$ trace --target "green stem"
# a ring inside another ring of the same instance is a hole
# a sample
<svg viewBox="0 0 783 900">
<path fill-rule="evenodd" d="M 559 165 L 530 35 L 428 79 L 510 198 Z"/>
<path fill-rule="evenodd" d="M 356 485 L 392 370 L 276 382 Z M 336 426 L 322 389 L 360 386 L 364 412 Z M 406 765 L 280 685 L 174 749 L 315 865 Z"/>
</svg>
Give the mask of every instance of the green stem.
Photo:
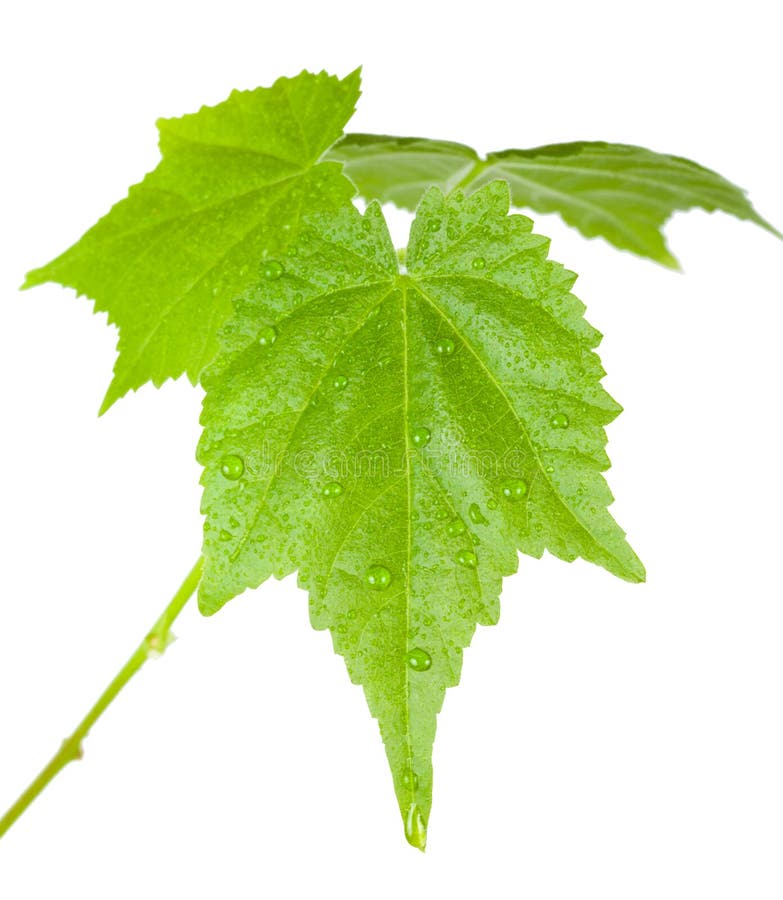
<svg viewBox="0 0 783 900">
<path fill-rule="evenodd" d="M 118 695 L 123 688 L 150 657 L 162 654 L 171 640 L 171 626 L 197 588 L 203 571 L 203 559 L 199 558 L 179 589 L 147 635 L 79 724 L 71 736 L 64 740 L 59 750 L 0 820 L 0 839 L 4 835 L 44 789 L 67 764 L 82 758 L 82 742 L 93 726 Z"/>
</svg>

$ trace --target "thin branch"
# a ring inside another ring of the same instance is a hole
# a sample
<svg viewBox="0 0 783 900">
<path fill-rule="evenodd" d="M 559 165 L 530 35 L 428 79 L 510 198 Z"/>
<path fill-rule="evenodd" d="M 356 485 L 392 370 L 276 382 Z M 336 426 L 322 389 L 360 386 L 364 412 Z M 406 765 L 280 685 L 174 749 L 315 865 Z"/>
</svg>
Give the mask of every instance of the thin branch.
<svg viewBox="0 0 783 900">
<path fill-rule="evenodd" d="M 201 579 L 203 568 L 203 559 L 199 558 L 179 589 L 147 635 L 69 737 L 65 739 L 56 754 L 9 809 L 0 819 L 0 839 L 4 835 L 44 789 L 67 764 L 82 758 L 82 743 L 93 726 L 130 680 L 142 667 L 147 660 L 163 653 L 172 639 L 171 626 L 195 591 Z"/>
</svg>

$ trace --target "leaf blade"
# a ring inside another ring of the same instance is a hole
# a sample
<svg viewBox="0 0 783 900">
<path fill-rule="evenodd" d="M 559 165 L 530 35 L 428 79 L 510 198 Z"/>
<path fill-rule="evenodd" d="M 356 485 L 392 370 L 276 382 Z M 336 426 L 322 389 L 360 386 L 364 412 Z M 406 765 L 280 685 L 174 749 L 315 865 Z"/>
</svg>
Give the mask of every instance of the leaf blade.
<svg viewBox="0 0 783 900">
<path fill-rule="evenodd" d="M 431 186 L 436 186 L 447 193 L 468 174 L 479 158 L 475 151 L 462 144 L 418 138 L 403 138 L 381 135 L 347 134 L 328 151 L 326 158 L 342 163 L 348 176 L 356 185 L 361 195 L 370 200 L 376 199 L 383 203 L 390 202 L 401 208 L 414 211 L 425 190 Z"/>
<path fill-rule="evenodd" d="M 258 264 L 268 253 L 279 254 L 296 234 L 302 209 L 334 209 L 350 201 L 353 191 L 337 165 L 317 161 L 339 134 L 353 110 L 359 91 L 358 70 L 341 81 L 324 73 L 279 79 L 272 87 L 233 93 L 222 103 L 179 118 L 158 121 L 162 161 L 69 250 L 27 276 L 25 289 L 52 280 L 94 299 L 96 311 L 104 311 L 121 332 L 114 378 L 100 411 L 105 411 L 120 397 L 150 380 L 155 386 L 184 374 L 195 384 L 203 367 L 217 352 L 217 329 L 231 313 L 231 298 L 258 277 Z"/>
<path fill-rule="evenodd" d="M 466 199 L 432 190 L 423 199 L 411 232 L 407 273 L 401 273 L 380 209 L 372 203 L 364 217 L 353 208 L 311 219 L 281 278 L 236 300 L 234 317 L 225 325 L 222 351 L 204 375 L 205 396 L 198 458 L 203 467 L 206 568 L 200 591 L 201 610 L 210 614 L 246 587 L 299 570 L 299 584 L 309 592 L 313 627 L 328 628 L 354 682 L 363 686 L 372 714 L 378 718 L 408 840 L 423 849 L 432 798 L 432 742 L 445 691 L 459 681 L 463 655 L 477 625 L 497 622 L 502 578 L 517 570 L 517 550 L 539 557 L 546 550 L 568 560 L 580 555 L 631 581 L 644 580 L 644 570 L 606 509 L 612 499 L 601 474 L 608 466 L 603 428 L 620 410 L 599 384 L 604 372 L 593 350 L 601 336 L 582 320 L 583 305 L 569 293 L 574 276 L 546 258 L 547 241 L 532 233 L 529 219 L 509 215 L 508 185 L 497 181 Z M 571 422 L 552 421 L 566 409 Z M 241 460 L 236 472 L 226 461 Z"/>
<path fill-rule="evenodd" d="M 631 145 L 596 142 L 574 142 L 521 150 L 514 149 L 490 153 L 483 160 L 468 146 L 424 139 L 348 134 L 330 150 L 329 157 L 344 163 L 346 173 L 364 196 L 413 210 L 427 182 L 447 193 L 458 187 L 471 191 L 498 178 L 509 181 L 513 205 L 543 213 L 556 213 L 588 238 L 601 237 L 619 249 L 626 250 L 674 269 L 680 266 L 665 243 L 662 228 L 675 211 L 697 208 L 724 212 L 752 222 L 780 238 L 781 234 L 753 208 L 743 191 L 715 172 L 690 160 Z"/>
<path fill-rule="evenodd" d="M 660 229 L 674 212 L 696 208 L 712 212 L 719 210 L 752 222 L 779 236 L 773 227 L 756 212 L 743 191 L 715 172 L 685 158 L 654 152 L 637 146 L 602 142 L 576 142 L 538 148 L 527 151 L 505 151 L 489 155 L 486 168 L 477 179 L 477 185 L 497 176 L 509 179 L 514 205 L 528 207 L 542 213 L 556 212 L 586 237 L 602 237 L 620 249 L 628 250 L 672 268 L 680 268 L 667 247 Z"/>
</svg>

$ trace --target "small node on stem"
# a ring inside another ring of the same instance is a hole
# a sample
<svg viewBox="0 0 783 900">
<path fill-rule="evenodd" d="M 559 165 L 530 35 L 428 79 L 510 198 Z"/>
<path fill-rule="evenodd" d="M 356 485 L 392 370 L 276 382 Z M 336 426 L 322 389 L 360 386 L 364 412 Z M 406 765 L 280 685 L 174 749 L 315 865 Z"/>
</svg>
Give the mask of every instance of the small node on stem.
<svg viewBox="0 0 783 900">
<path fill-rule="evenodd" d="M 81 741 L 72 736 L 63 740 L 60 751 L 60 754 L 66 762 L 79 761 L 83 759 L 84 755 L 83 745 Z"/>
<path fill-rule="evenodd" d="M 177 639 L 175 634 L 169 631 L 164 635 L 153 631 L 145 638 L 146 656 L 148 660 L 152 660 L 160 658 L 164 653 Z"/>
</svg>

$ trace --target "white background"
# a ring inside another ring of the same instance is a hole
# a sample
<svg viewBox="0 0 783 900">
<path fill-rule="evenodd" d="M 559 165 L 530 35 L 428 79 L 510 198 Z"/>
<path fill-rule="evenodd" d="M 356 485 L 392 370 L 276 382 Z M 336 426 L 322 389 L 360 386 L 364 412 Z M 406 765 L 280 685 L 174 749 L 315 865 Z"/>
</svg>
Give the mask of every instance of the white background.
<svg viewBox="0 0 783 900">
<path fill-rule="evenodd" d="M 605 385 L 627 410 L 609 430 L 614 511 L 649 570 L 647 585 L 630 586 L 587 564 L 526 560 L 505 588 L 500 626 L 479 630 L 465 658 L 462 684 L 447 695 L 435 749 L 435 796 L 426 855 L 406 846 L 377 728 L 326 635 L 309 629 L 306 599 L 290 579 L 245 595 L 208 621 L 189 608 L 176 627 L 180 640 L 132 684 L 89 737 L 84 763 L 68 768 L 0 844 L 0 895 L 5 900 L 64 898 L 526 897 L 532 900 L 779 899 L 783 896 L 783 678 L 781 580 L 780 356 L 782 243 L 750 224 L 697 212 L 676 216 L 666 230 L 687 274 L 673 273 L 579 236 L 548 216 L 537 227 L 553 237 L 552 255 L 580 273 L 577 291 L 604 337 Z M 749 189 L 761 213 L 782 226 L 779 28 L 772 3 L 591 3 L 503 4 L 351 3 L 33 2 L 7 6 L 2 25 L 3 180 L 0 300 L 0 549 L 0 806 L 5 807 L 55 749 L 155 618 L 200 552 L 199 470 L 194 460 L 201 393 L 183 381 L 126 398 L 99 421 L 95 416 L 113 365 L 115 335 L 84 301 L 53 285 L 17 294 L 24 273 L 67 247 L 157 161 L 155 117 L 181 114 L 306 67 L 344 74 L 364 63 L 364 93 L 351 129 L 459 139 L 484 150 L 576 139 L 619 140 L 692 157 Z"/>
</svg>

